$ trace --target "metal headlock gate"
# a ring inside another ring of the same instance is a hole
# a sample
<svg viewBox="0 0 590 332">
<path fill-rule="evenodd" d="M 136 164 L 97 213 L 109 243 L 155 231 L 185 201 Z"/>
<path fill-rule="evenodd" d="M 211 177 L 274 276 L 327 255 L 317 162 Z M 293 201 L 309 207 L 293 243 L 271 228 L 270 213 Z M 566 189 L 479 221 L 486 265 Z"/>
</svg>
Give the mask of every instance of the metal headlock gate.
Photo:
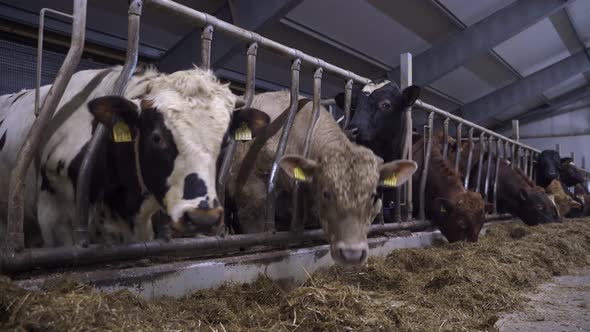
<svg viewBox="0 0 590 332">
<path fill-rule="evenodd" d="M 107 131 L 99 124 L 90 142 L 88 151 L 82 163 L 76 189 L 77 211 L 78 218 L 73 222 L 75 246 L 55 248 L 25 249 L 23 229 L 24 187 L 26 173 L 38 149 L 41 134 L 51 118 L 80 59 L 84 45 L 84 35 L 86 16 L 86 0 L 73 0 L 72 44 L 66 58 L 18 155 L 16 166 L 11 176 L 10 183 L 7 232 L 0 263 L 0 272 L 20 272 L 38 268 L 71 267 L 117 260 L 135 259 L 162 255 L 197 256 L 204 251 L 237 249 L 263 245 L 270 246 L 301 245 L 307 242 L 324 240 L 322 229 L 303 231 L 301 221 L 294 219 L 289 232 L 274 232 L 275 188 L 278 171 L 278 162 L 285 149 L 290 130 L 295 118 L 299 94 L 299 75 L 301 64 L 314 67 L 313 112 L 316 119 L 320 111 L 322 73 L 326 72 L 344 78 L 345 108 L 344 127 L 350 119 L 350 108 L 353 84 L 369 84 L 371 80 L 236 26 L 169 0 L 131 0 L 128 12 L 128 43 L 126 60 L 122 71 L 111 93 L 117 95 L 123 95 L 127 84 L 137 64 L 140 20 L 144 3 L 181 17 L 202 28 L 201 43 L 201 67 L 209 69 L 211 48 L 214 30 L 249 43 L 247 50 L 247 75 L 244 99 L 245 107 L 249 107 L 254 96 L 257 49 L 261 47 L 281 56 L 292 60 L 291 71 L 290 107 L 287 120 L 281 135 L 267 187 L 266 219 L 267 233 L 175 239 L 168 242 L 153 241 L 111 246 L 88 244 L 88 195 L 92 168 L 97 157 L 98 148 L 106 138 Z M 496 155 L 512 156 L 513 166 L 522 168 L 529 177 L 532 173 L 533 158 L 539 151 L 418 100 L 414 107 L 428 112 L 428 135 L 426 155 L 431 156 L 434 114 L 444 118 L 445 138 L 448 138 L 449 121 L 457 122 L 457 140 L 461 142 L 463 125 L 469 128 L 469 164 L 476 142 L 473 131 L 480 132 L 478 143 L 491 152 L 495 142 Z M 401 222 L 400 213 L 400 199 L 396 199 L 397 218 L 393 223 L 372 224 L 369 234 L 373 235 L 402 230 L 419 231 L 432 225 L 424 217 L 424 204 L 420 204 L 420 220 L 412 220 L 412 189 L 410 180 L 406 186 L 407 221 Z M 237 142 L 230 138 L 227 152 L 224 156 L 218 179 L 218 191 L 223 195 L 230 165 Z M 405 115 L 406 119 L 405 137 L 403 144 L 404 157 L 411 159 L 412 133 L 412 110 L 407 108 Z M 412 84 L 411 54 L 402 54 L 401 89 Z M 420 202 L 423 202 L 429 158 L 426 158 L 420 186 Z M 484 188 L 479 188 L 488 200 L 490 169 L 488 161 Z M 459 143 L 455 165 L 457 169 L 461 152 Z M 482 153 L 480 157 L 478 176 L 482 176 Z M 488 216 L 490 220 L 499 217 L 495 214 Z M 466 178 L 465 187 L 469 184 Z"/>
</svg>

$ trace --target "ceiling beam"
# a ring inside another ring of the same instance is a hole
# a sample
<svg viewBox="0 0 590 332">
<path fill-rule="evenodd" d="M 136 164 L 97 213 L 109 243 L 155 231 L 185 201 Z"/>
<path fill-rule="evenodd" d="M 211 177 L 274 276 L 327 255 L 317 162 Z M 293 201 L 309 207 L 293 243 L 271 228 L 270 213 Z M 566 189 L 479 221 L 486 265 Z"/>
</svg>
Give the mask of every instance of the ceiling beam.
<svg viewBox="0 0 590 332">
<path fill-rule="evenodd" d="M 414 57 L 414 83 L 422 86 L 430 84 L 464 64 L 474 57 L 486 52 L 544 18 L 567 5 L 573 0 L 519 0 L 476 23 L 457 33 L 420 54 Z M 399 77 L 399 67 L 387 73 L 389 77 Z"/>
<path fill-rule="evenodd" d="M 580 73 L 590 70 L 590 61 L 586 54 L 587 50 L 584 49 L 569 57 L 534 73 L 520 80 L 518 80 L 504 87 L 461 107 L 461 114 L 468 120 L 485 126 L 490 124 L 493 116 L 522 101 L 527 100 L 548 89 Z"/>
<path fill-rule="evenodd" d="M 214 14 L 218 18 L 248 30 L 257 32 L 275 23 L 303 1 L 304 0 L 266 0 L 262 7 L 259 0 L 228 0 L 220 10 Z M 173 47 L 160 59 L 159 64 L 160 69 L 170 72 L 190 68 L 193 64 L 199 62 L 201 28 L 196 28 L 185 36 L 182 40 Z M 220 32 L 214 32 L 211 55 L 211 65 L 213 69 L 221 66 L 239 52 L 245 49 L 240 41 L 234 38 L 230 38 Z"/>
</svg>

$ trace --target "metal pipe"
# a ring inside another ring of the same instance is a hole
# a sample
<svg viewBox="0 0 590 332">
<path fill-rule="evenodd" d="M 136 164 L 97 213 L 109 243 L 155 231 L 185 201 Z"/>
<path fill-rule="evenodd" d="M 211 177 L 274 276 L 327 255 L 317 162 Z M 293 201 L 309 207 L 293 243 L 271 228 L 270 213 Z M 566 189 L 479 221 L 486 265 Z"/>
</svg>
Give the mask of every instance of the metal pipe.
<svg viewBox="0 0 590 332">
<path fill-rule="evenodd" d="M 287 232 L 265 233 L 237 235 L 193 238 L 174 239 L 170 241 L 153 241 L 122 245 L 109 246 L 93 245 L 86 247 L 66 247 L 31 249 L 25 252 L 7 256 L 1 256 L 0 267 L 0 273 L 20 273 L 39 268 L 74 267 L 109 262 L 159 256 L 196 256 L 201 255 L 208 250 L 230 250 L 262 245 L 271 246 L 299 245 L 311 242 L 325 242 L 325 236 L 321 228 L 297 233 Z M 420 231 L 433 226 L 429 221 L 412 221 L 401 224 L 392 223 L 381 225 L 371 225 L 369 229 L 369 235 L 375 235 L 403 230 Z"/>
<path fill-rule="evenodd" d="M 40 12 L 39 19 L 39 23 L 37 41 L 37 57 L 36 76 L 35 99 L 35 109 L 34 107 L 35 116 L 38 116 L 40 111 L 40 91 L 42 71 L 42 57 L 43 51 L 44 29 L 45 13 L 51 13 L 72 19 L 72 15 L 48 8 L 42 8 Z"/>
<path fill-rule="evenodd" d="M 529 176 L 528 173 L 528 158 L 529 154 L 528 150 L 525 149 L 523 152 L 522 156 L 523 162 L 523 171 L 527 177 Z"/>
<path fill-rule="evenodd" d="M 405 111 L 404 118 L 405 125 L 402 132 L 401 153 L 402 151 L 401 159 L 413 160 L 412 152 L 413 140 L 412 134 L 413 130 L 412 111 L 412 107 L 408 107 Z M 408 52 L 406 53 L 400 54 L 400 87 L 402 91 L 413 84 L 413 55 Z M 413 181 L 407 181 L 404 186 L 396 188 L 396 210 L 401 211 L 400 207 L 401 203 L 402 191 L 405 185 L 407 220 L 411 220 L 413 216 L 413 212 L 414 208 L 413 203 Z"/>
<path fill-rule="evenodd" d="M 474 142 L 473 138 L 474 128 L 470 128 L 468 132 L 469 145 L 469 149 L 468 154 L 467 163 L 464 176 L 465 176 L 464 183 L 464 188 L 467 190 L 469 186 L 470 172 L 473 154 L 474 146 Z M 459 146 L 462 142 L 456 142 Z"/>
<path fill-rule="evenodd" d="M 449 130 L 449 121 L 450 121 L 447 117 L 443 122 L 443 159 L 447 159 L 448 150 Z M 458 146 L 460 146 L 460 140 L 459 142 Z M 460 139 L 460 134 L 459 137 Z"/>
<path fill-rule="evenodd" d="M 345 99 L 345 108 L 344 110 L 345 114 L 344 123 L 342 127 L 344 129 L 346 129 L 350 121 L 351 109 L 352 96 L 352 92 L 353 80 L 350 79 L 346 81 L 345 87 L 345 91 L 344 95 Z"/>
<path fill-rule="evenodd" d="M 356 82 L 365 85 L 372 81 L 367 78 L 358 75 L 317 58 L 264 37 L 254 32 L 249 31 L 219 19 L 213 16 L 193 9 L 170 0 L 147 0 L 147 3 L 155 7 L 160 8 L 177 16 L 185 18 L 190 21 L 195 25 L 199 26 L 212 25 L 215 30 L 246 42 L 256 42 L 263 48 L 275 53 L 289 58 L 292 60 L 298 60 L 305 65 L 310 65 L 314 67 L 322 67 L 324 71 L 347 79 L 351 79 Z"/>
<path fill-rule="evenodd" d="M 82 161 L 77 178 L 76 199 L 77 220 L 74 220 L 74 239 L 76 243 L 86 245 L 88 240 L 88 236 L 89 196 L 91 182 L 91 178 L 101 145 L 105 144 L 105 140 L 107 139 L 108 131 L 102 124 L 97 124 L 95 131 L 88 145 L 88 149 Z M 128 17 L 128 40 L 126 58 L 125 63 L 113 88 L 112 94 L 120 96 L 124 95 L 128 83 L 135 70 L 138 58 L 139 34 L 140 21 L 143 4 L 142 0 L 133 0 L 129 2 Z"/>
<path fill-rule="evenodd" d="M 483 166 L 483 160 L 485 149 L 485 144 L 484 140 L 486 135 L 482 132 L 479 137 L 479 142 L 480 146 L 479 153 L 479 159 L 477 175 L 476 190 L 479 194 L 481 187 L 481 178 Z"/>
<path fill-rule="evenodd" d="M 206 69 L 210 69 L 211 65 L 211 46 L 213 35 L 214 29 L 212 25 L 208 25 L 203 28 L 201 36 L 201 68 Z"/>
<path fill-rule="evenodd" d="M 299 96 L 299 76 L 301 64 L 301 59 L 295 59 L 292 64 L 291 69 L 291 75 L 290 108 L 287 120 L 285 124 L 278 143 L 277 149 L 270 173 L 268 183 L 266 195 L 266 212 L 265 229 L 270 232 L 274 232 L 275 226 L 276 183 L 278 174 L 279 162 L 285 151 L 290 131 L 295 119 Z"/>
<path fill-rule="evenodd" d="M 516 146 L 515 144 L 511 144 L 511 168 L 514 169 L 516 164 L 517 164 L 516 157 Z"/>
<path fill-rule="evenodd" d="M 434 113 L 430 112 L 428 116 L 428 138 L 427 143 L 423 165 L 423 171 L 421 175 L 420 182 L 420 203 L 419 220 L 426 221 L 425 211 L 426 201 L 425 194 L 427 182 L 430 161 L 432 146 L 432 139 L 433 127 Z"/>
<path fill-rule="evenodd" d="M 493 214 L 498 214 L 497 205 L 497 192 L 498 182 L 500 163 L 500 145 L 503 145 L 501 140 L 498 140 L 496 146 L 496 153 L 495 170 L 494 174 L 493 193 Z"/>
<path fill-rule="evenodd" d="M 492 147 L 494 143 L 494 137 L 489 137 L 488 142 L 488 152 L 486 169 L 486 173 L 484 185 L 484 200 L 485 202 L 489 202 L 489 188 L 490 178 L 492 159 Z"/>
<path fill-rule="evenodd" d="M 458 144 L 457 147 L 457 152 L 455 158 L 454 164 L 455 170 L 459 171 L 460 155 L 461 157 L 462 147 L 460 141 L 462 133 L 462 123 L 458 123 L 457 126 L 456 131 L 457 131 L 456 135 Z"/>
<path fill-rule="evenodd" d="M 507 159 L 508 155 L 509 147 L 509 143 L 506 141 L 504 141 L 503 148 L 503 153 L 502 158 L 506 160 L 509 160 Z"/>
<path fill-rule="evenodd" d="M 244 105 L 242 109 L 247 109 L 251 107 L 255 92 L 255 81 L 256 65 L 257 51 L 258 47 L 257 43 L 251 43 L 246 52 L 247 58 L 247 62 L 246 83 L 244 95 Z M 237 147 L 237 143 L 234 137 L 228 137 L 228 141 L 222 161 L 217 180 L 218 190 L 218 195 L 221 202 L 225 205 L 225 189 L 231 164 Z"/>
<path fill-rule="evenodd" d="M 320 105 L 321 99 L 321 86 L 323 69 L 320 67 L 315 70 L 313 80 L 313 105 L 312 114 L 308 126 L 303 151 L 303 157 L 308 158 L 309 156 L 313 135 L 315 131 L 315 127 L 320 116 L 321 109 Z M 293 210 L 290 229 L 297 232 L 302 231 L 304 227 L 304 222 L 302 218 L 299 214 L 299 205 L 300 183 L 296 179 L 293 190 Z"/>
<path fill-rule="evenodd" d="M 493 136 L 499 139 L 501 139 L 530 150 L 540 153 L 541 151 L 533 148 L 527 145 L 521 143 L 499 134 L 484 127 L 478 125 L 448 112 L 426 103 L 418 99 L 413 106 L 417 107 L 426 111 L 433 112 L 440 116 L 447 117 L 456 122 L 462 123 L 467 126 L 473 128 L 490 136 Z"/>
<path fill-rule="evenodd" d="M 73 0 L 73 12 L 72 35 L 70 48 L 52 86 L 46 96 L 39 115 L 34 122 L 17 156 L 15 165 L 10 177 L 7 218 L 7 228 L 5 246 L 5 251 L 9 252 L 22 250 L 24 246 L 23 221 L 24 215 L 24 208 L 25 179 L 32 160 L 37 154 L 42 134 L 53 115 L 80 60 L 84 46 L 87 0 Z"/>
</svg>

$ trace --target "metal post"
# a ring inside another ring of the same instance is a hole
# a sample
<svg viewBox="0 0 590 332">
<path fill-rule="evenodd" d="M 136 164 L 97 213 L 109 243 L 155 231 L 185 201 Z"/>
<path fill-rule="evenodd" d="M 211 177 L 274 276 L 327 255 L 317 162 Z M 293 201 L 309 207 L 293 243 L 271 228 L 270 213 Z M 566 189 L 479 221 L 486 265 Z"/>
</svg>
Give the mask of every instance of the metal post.
<svg viewBox="0 0 590 332">
<path fill-rule="evenodd" d="M 502 158 L 506 160 L 508 160 L 507 157 L 508 157 L 509 145 L 510 143 L 506 141 L 505 141 L 503 145 L 503 153 Z"/>
<path fill-rule="evenodd" d="M 534 181 L 534 175 L 533 177 L 534 169 L 534 151 L 529 151 L 529 170 L 528 175 L 530 178 L 530 179 Z"/>
<path fill-rule="evenodd" d="M 323 70 L 320 66 L 314 71 L 313 94 L 313 106 L 312 115 L 309 122 L 305 139 L 303 153 L 304 157 L 308 158 L 309 156 L 312 140 L 316 124 L 320 116 L 321 108 L 320 109 L 321 95 L 321 86 Z M 299 181 L 295 180 L 295 184 L 293 190 L 293 210 L 291 223 L 290 227 L 291 231 L 303 231 L 304 225 L 302 218 L 299 214 L 299 189 L 300 185 Z"/>
<path fill-rule="evenodd" d="M 487 159 L 486 172 L 484 186 L 484 200 L 485 202 L 489 202 L 489 188 L 490 178 L 492 159 L 492 147 L 494 143 L 495 138 L 491 135 L 488 139 L 488 154 Z"/>
<path fill-rule="evenodd" d="M 430 161 L 432 146 L 432 139 L 433 127 L 434 113 L 430 112 L 428 116 L 428 137 L 424 160 L 423 163 L 423 169 L 420 180 L 420 207 L 419 216 L 420 220 L 426 220 L 425 211 L 426 201 L 425 194 L 427 182 Z"/>
<path fill-rule="evenodd" d="M 241 109 L 246 109 L 250 108 L 255 92 L 255 81 L 256 65 L 257 51 L 258 47 L 257 43 L 251 43 L 246 52 L 247 58 L 247 62 L 246 83 L 244 95 L 244 105 Z M 231 164 L 237 147 L 237 143 L 234 137 L 228 137 L 228 143 L 225 149 L 217 181 L 219 199 L 223 206 L 225 203 L 225 189 Z"/>
<path fill-rule="evenodd" d="M 301 62 L 300 58 L 293 61 L 291 68 L 291 93 L 290 108 L 287 120 L 285 124 L 279 140 L 275 157 L 270 174 L 267 188 L 265 229 L 270 232 L 275 232 L 275 224 L 276 184 L 278 172 L 279 162 L 285 151 L 290 131 L 295 119 L 299 96 L 299 77 Z"/>
<path fill-rule="evenodd" d="M 459 171 L 459 166 L 461 153 L 462 149 L 461 143 L 462 129 L 462 123 L 458 123 L 457 125 L 456 132 L 457 130 L 456 136 L 457 144 L 457 152 L 455 158 L 454 164 L 455 170 Z"/>
<path fill-rule="evenodd" d="M 572 162 L 575 162 L 575 153 L 572 151 L 570 154 L 570 156 L 572 160 Z"/>
<path fill-rule="evenodd" d="M 449 118 L 445 118 L 443 122 L 443 159 L 447 159 L 448 151 L 449 130 L 449 124 L 450 120 Z M 461 142 L 460 143 L 460 139 L 457 143 L 458 146 L 460 146 Z"/>
<path fill-rule="evenodd" d="M 560 145 L 558 142 L 556 145 L 556 150 L 560 155 Z"/>
<path fill-rule="evenodd" d="M 74 221 L 74 239 L 77 244 L 85 244 L 88 239 L 87 231 L 88 227 L 89 203 L 88 199 L 89 195 L 91 181 L 91 177 L 100 146 L 105 143 L 108 133 L 106 128 L 101 124 L 97 124 L 95 131 L 88 145 L 88 149 L 81 164 L 77 179 L 76 197 L 77 209 L 77 220 Z M 136 68 L 138 56 L 139 34 L 139 28 L 142 9 L 143 4 L 142 0 L 134 0 L 130 2 L 128 13 L 128 38 L 126 58 L 125 63 L 112 91 L 112 94 L 122 96 L 125 92 L 127 84 Z"/>
<path fill-rule="evenodd" d="M 522 164 L 521 164 L 523 169 L 522 169 L 526 176 L 527 175 L 528 177 L 528 156 L 529 154 L 527 149 L 523 149 L 522 154 Z"/>
<path fill-rule="evenodd" d="M 582 169 L 586 169 L 586 160 L 585 156 L 582 156 L 581 167 Z"/>
<path fill-rule="evenodd" d="M 210 25 L 208 25 L 203 28 L 201 36 L 201 68 L 206 69 L 210 69 L 211 61 L 210 63 L 211 53 L 211 46 L 213 35 L 214 28 Z"/>
<path fill-rule="evenodd" d="M 515 141 L 519 142 L 520 141 L 519 124 L 519 120 L 512 120 L 512 137 Z"/>
<path fill-rule="evenodd" d="M 496 147 L 495 171 L 494 173 L 493 194 L 493 214 L 496 215 L 498 214 L 497 205 L 497 194 L 498 182 L 500 163 L 500 145 L 503 145 L 501 140 L 497 140 Z"/>
<path fill-rule="evenodd" d="M 517 153 L 515 144 L 511 144 L 510 149 L 511 147 L 511 164 L 510 164 L 512 169 L 514 169 L 516 166 L 517 162 L 516 157 Z"/>
<path fill-rule="evenodd" d="M 346 129 L 350 121 L 351 109 L 352 92 L 353 80 L 349 78 L 346 82 L 345 87 L 345 108 L 344 110 L 345 114 L 344 123 L 342 127 L 342 128 Z"/>
<path fill-rule="evenodd" d="M 35 99 L 35 109 L 34 107 L 35 116 L 38 116 L 40 111 L 40 91 L 42 71 L 43 40 L 44 38 L 44 22 L 46 13 L 51 13 L 72 19 L 72 15 L 58 11 L 48 8 L 42 8 L 40 12 L 39 19 L 38 35 L 37 52 L 36 80 Z"/>
<path fill-rule="evenodd" d="M 405 136 L 402 140 L 401 152 L 402 151 L 401 159 L 405 159 L 412 160 L 412 127 L 413 129 L 412 120 L 412 108 L 410 107 L 405 110 L 405 127 L 401 134 Z M 412 60 L 413 58 L 411 53 L 404 53 L 400 55 L 400 87 L 402 91 L 413 84 L 413 75 Z M 411 220 L 413 213 L 413 181 L 409 181 L 405 184 L 406 194 L 406 198 L 407 220 Z M 398 187 L 396 190 L 396 211 L 400 211 L 401 197 L 402 187 Z M 396 215 L 396 222 L 401 221 L 401 215 L 399 220 Z"/>
<path fill-rule="evenodd" d="M 25 180 L 29 167 L 36 154 L 44 130 L 52 117 L 69 82 L 80 60 L 84 46 L 87 0 L 73 0 L 73 14 L 72 35 L 70 48 L 52 86 L 46 96 L 39 115 L 33 124 L 17 156 L 15 165 L 10 178 L 7 218 L 7 231 L 5 244 L 7 252 L 18 251 L 24 249 L 24 239 L 23 228 Z"/>
<path fill-rule="evenodd" d="M 485 137 L 484 133 L 480 133 L 479 140 L 480 149 L 479 150 L 479 159 L 477 175 L 476 192 L 480 192 L 481 184 L 481 178 L 483 166 L 483 160 L 485 149 L 484 141 Z"/>
<path fill-rule="evenodd" d="M 473 154 L 474 147 L 474 143 L 473 138 L 474 128 L 470 128 L 468 132 L 468 137 L 469 147 L 467 163 L 464 176 L 465 176 L 464 183 L 464 188 L 467 190 L 469 186 L 470 172 Z M 462 144 L 459 140 L 458 145 Z"/>
</svg>

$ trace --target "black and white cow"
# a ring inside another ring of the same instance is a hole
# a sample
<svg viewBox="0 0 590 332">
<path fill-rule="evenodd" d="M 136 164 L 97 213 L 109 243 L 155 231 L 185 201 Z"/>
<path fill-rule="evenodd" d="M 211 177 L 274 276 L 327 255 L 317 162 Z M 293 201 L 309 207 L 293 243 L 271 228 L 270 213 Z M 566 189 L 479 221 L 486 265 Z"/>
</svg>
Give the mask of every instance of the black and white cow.
<svg viewBox="0 0 590 332">
<path fill-rule="evenodd" d="M 162 74 L 151 68 L 143 68 L 136 71 L 129 83 L 124 97 L 108 96 L 121 70 L 121 66 L 102 70 L 87 70 L 76 73 L 72 78 L 44 135 L 39 154 L 28 174 L 26 198 L 26 220 L 37 219 L 46 246 L 69 245 L 73 243 L 71 228 L 72 221 L 75 217 L 75 192 L 77 176 L 92 133 L 99 122 L 109 129 L 109 139 L 101 148 L 91 181 L 90 236 L 92 242 L 107 243 L 123 243 L 153 239 L 151 216 L 160 209 L 171 217 L 173 228 L 205 233 L 216 232 L 223 223 L 223 210 L 218 200 L 215 188 L 216 164 L 224 136 L 229 127 L 236 128 L 235 122 L 246 123 L 254 133 L 268 122 L 268 115 L 256 110 L 234 111 L 236 99 L 226 84 L 221 84 L 211 72 L 196 68 L 171 74 Z M 15 163 L 16 156 L 34 119 L 34 91 L 26 91 L 18 94 L 0 97 L 0 210 L 6 211 L 9 177 Z M 45 97 L 50 87 L 45 85 L 41 90 L 41 98 Z"/>
</svg>

